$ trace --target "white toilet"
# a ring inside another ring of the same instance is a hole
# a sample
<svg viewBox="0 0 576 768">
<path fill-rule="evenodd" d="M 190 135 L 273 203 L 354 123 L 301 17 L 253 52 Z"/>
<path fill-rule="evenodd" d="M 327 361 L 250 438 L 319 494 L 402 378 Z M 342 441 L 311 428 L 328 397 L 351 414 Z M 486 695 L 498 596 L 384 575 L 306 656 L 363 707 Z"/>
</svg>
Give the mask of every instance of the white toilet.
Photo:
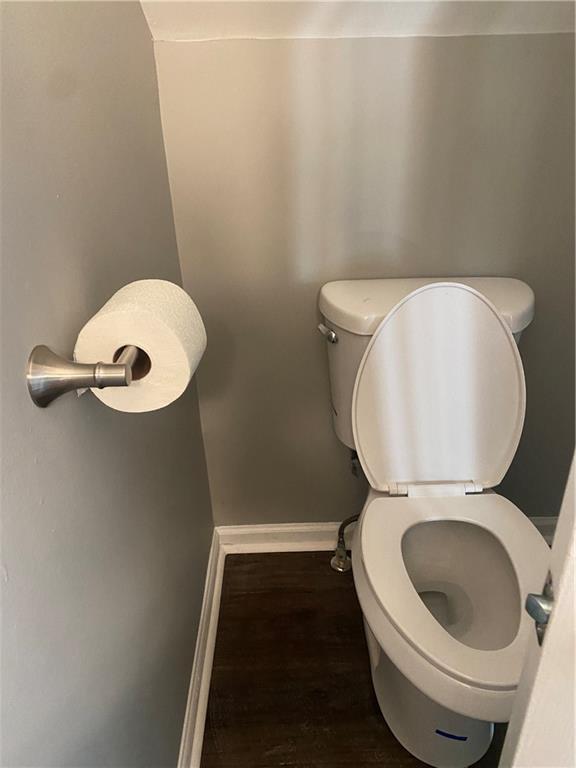
<svg viewBox="0 0 576 768">
<path fill-rule="evenodd" d="M 535 642 L 534 625 L 522 607 L 528 592 L 541 592 L 549 562 L 549 547 L 527 517 L 511 502 L 490 490 L 501 482 L 517 450 L 525 414 L 524 371 L 515 341 L 534 316 L 534 298 L 531 289 L 521 281 L 505 278 L 452 279 L 366 280 L 331 282 L 321 289 L 320 306 L 325 322 L 320 328 L 327 337 L 334 423 L 339 439 L 355 450 L 371 488 L 355 532 L 352 553 L 353 575 L 364 618 L 375 692 L 384 717 L 398 740 L 420 760 L 438 768 L 467 767 L 483 756 L 492 739 L 493 722 L 508 721 L 528 641 Z"/>
</svg>

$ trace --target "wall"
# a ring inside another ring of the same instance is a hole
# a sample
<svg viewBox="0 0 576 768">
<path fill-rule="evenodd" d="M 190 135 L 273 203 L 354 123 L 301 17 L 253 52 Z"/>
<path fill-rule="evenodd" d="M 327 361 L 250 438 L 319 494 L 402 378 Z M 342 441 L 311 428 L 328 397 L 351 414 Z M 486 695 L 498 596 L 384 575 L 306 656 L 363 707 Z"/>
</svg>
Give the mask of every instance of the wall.
<svg viewBox="0 0 576 768">
<path fill-rule="evenodd" d="M 218 523 L 341 519 L 360 510 L 364 489 L 349 473 L 347 450 L 338 443 L 331 428 L 325 344 L 316 332 L 318 290 L 324 282 L 344 278 L 443 275 L 508 275 L 525 279 L 537 293 L 537 317 L 522 342 L 529 395 L 524 438 L 503 490 L 530 515 L 556 514 L 572 452 L 574 419 L 573 252 L 574 37 L 570 34 L 501 35 L 362 39 L 254 39 L 155 43 L 163 125 L 184 284 L 195 294 L 206 319 L 211 345 L 199 379 L 202 418 L 215 516 Z"/>
<path fill-rule="evenodd" d="M 15 3 L 3 3 L 2 72 L 3 289 L 2 314 L 3 523 L 2 766 L 163 766 L 176 765 L 212 525 L 204 455 L 194 386 L 175 404 L 159 412 L 139 415 L 110 411 L 89 394 L 79 399 L 71 393 L 42 411 L 29 401 L 24 381 L 25 360 L 34 344 L 44 342 L 70 355 L 78 330 L 115 290 L 127 282 L 150 276 L 180 281 L 161 131 L 152 44 L 140 6 L 132 3 Z"/>
<path fill-rule="evenodd" d="M 542 2 L 531 0 L 449 0 L 382 0 L 378 2 L 359 0 L 340 0 L 336 3 L 323 0 L 241 0 L 232 0 L 181 2 L 170 0 L 141 0 L 154 41 L 213 41 L 217 39 L 348 38 L 420 36 L 437 36 L 567 32 L 574 31 L 574 8 L 565 1 L 546 0 Z"/>
</svg>

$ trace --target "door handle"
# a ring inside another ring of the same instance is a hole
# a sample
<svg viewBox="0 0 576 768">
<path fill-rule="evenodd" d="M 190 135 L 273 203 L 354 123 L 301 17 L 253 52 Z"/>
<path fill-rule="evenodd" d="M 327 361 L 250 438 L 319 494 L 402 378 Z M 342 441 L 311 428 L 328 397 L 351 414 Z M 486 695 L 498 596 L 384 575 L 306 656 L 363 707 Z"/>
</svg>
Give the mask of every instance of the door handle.
<svg viewBox="0 0 576 768">
<path fill-rule="evenodd" d="M 525 606 L 527 612 L 535 622 L 536 633 L 539 645 L 542 645 L 547 626 L 553 609 L 554 601 L 554 597 L 551 572 L 548 572 L 542 594 L 537 594 L 531 593 L 527 595 Z"/>
</svg>

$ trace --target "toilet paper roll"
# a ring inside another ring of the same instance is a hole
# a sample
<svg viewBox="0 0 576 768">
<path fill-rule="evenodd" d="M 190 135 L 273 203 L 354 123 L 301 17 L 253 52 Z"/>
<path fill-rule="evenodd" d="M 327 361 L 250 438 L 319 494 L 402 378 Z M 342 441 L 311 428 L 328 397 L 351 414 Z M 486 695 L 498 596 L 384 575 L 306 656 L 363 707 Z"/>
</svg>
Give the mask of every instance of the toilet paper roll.
<svg viewBox="0 0 576 768">
<path fill-rule="evenodd" d="M 134 369 L 133 380 L 129 387 L 92 389 L 95 396 L 111 408 L 127 412 L 142 412 L 160 409 L 174 401 L 183 393 L 195 372 L 206 347 L 206 333 L 201 316 L 193 301 L 182 288 L 168 281 L 151 279 L 133 282 L 118 290 L 85 325 L 78 336 L 73 357 L 79 362 L 113 362 L 125 345 L 133 345 L 144 351 L 149 359 L 149 365 L 144 356 L 140 356 Z"/>
</svg>

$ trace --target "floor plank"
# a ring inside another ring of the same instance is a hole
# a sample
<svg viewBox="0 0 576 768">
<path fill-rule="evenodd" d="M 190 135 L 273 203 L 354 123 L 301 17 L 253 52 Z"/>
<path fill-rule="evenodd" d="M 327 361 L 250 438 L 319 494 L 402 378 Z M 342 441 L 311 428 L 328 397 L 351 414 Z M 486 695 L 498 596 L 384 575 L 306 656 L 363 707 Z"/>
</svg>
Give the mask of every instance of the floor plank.
<svg viewBox="0 0 576 768">
<path fill-rule="evenodd" d="M 329 568 L 329 552 L 227 555 L 226 563 L 202 757 L 202 768 L 366 768 L 376 766 L 418 768 L 423 765 L 397 743 L 380 714 L 372 688 L 361 613 L 350 574 L 337 574 Z M 491 749 L 476 766 L 486 768 L 496 767 L 505 729 L 499 728 Z"/>
</svg>

